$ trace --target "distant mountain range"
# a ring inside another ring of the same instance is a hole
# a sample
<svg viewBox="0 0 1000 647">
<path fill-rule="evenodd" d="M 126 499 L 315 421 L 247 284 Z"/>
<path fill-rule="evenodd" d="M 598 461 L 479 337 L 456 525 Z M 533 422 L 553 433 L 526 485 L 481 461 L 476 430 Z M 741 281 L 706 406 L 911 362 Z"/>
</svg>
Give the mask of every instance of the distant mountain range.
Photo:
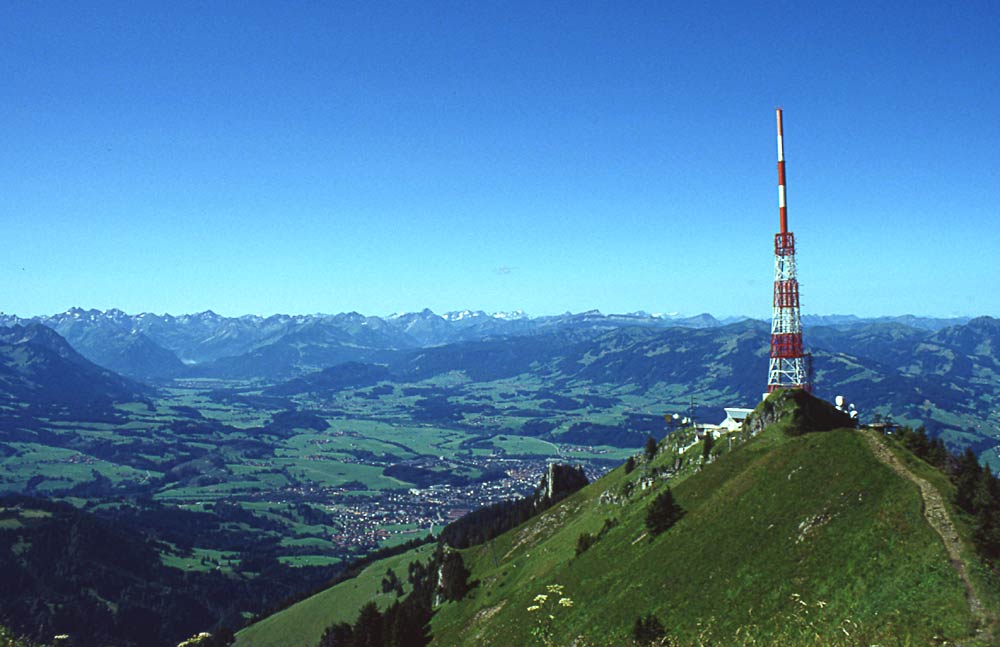
<svg viewBox="0 0 1000 647">
<path fill-rule="evenodd" d="M 764 322 L 750 320 L 708 328 L 661 328 L 632 326 L 600 330 L 565 328 L 557 332 L 469 341 L 381 355 L 376 361 L 386 368 L 375 371 L 356 362 L 301 376 L 268 390 L 280 395 L 311 394 L 361 387 L 383 380 L 414 382 L 449 373 L 462 374 L 475 383 L 525 376 L 536 378 L 556 392 L 590 384 L 594 393 L 605 393 L 610 389 L 633 393 L 684 393 L 697 399 L 703 413 L 723 406 L 752 405 L 760 399 L 768 364 L 770 326 Z M 955 447 L 974 445 L 979 452 L 996 444 L 1000 420 L 996 409 L 1000 398 L 1000 320 L 984 317 L 934 332 L 892 322 L 813 327 L 807 330 L 807 342 L 814 358 L 816 392 L 829 399 L 842 393 L 870 418 L 874 412 L 925 423 L 935 431 L 949 430 L 949 439 Z"/>
<path fill-rule="evenodd" d="M 466 310 L 438 315 L 429 310 L 383 317 L 361 315 L 357 313 L 225 317 L 210 311 L 187 315 L 128 314 L 116 309 L 103 311 L 74 308 L 63 313 L 26 319 L 11 315 L 0 315 L 0 327 L 38 323 L 57 331 L 83 356 L 99 365 L 137 380 L 154 382 L 177 377 L 209 377 L 270 380 L 291 378 L 347 361 L 386 361 L 387 353 L 489 339 L 570 331 L 590 335 L 621 328 L 718 328 L 745 318 L 718 319 L 708 314 L 685 317 L 640 312 L 608 316 L 597 311 L 530 318 L 521 312 L 493 313 Z M 907 316 L 870 319 L 836 315 L 805 317 L 806 326 L 829 326 L 838 330 L 893 323 L 911 331 L 927 333 L 966 323 L 968 318 L 944 319 Z"/>
<path fill-rule="evenodd" d="M 412 383 L 447 373 L 463 374 L 474 383 L 523 376 L 542 379 L 550 390 L 590 384 L 601 398 L 611 389 L 650 394 L 657 400 L 677 393 L 695 397 L 703 408 L 753 403 L 760 399 L 768 360 L 769 323 L 750 319 L 726 324 L 708 314 L 684 319 L 646 314 L 605 315 L 597 311 L 533 318 L 518 313 L 497 315 L 468 311 L 438 315 L 428 310 L 382 318 L 357 314 L 223 317 L 210 312 L 179 316 L 74 309 L 62 314 L 25 320 L 5 315 L 0 321 L 0 363 L 5 397 L 12 401 L 54 403 L 111 402 L 143 398 L 143 383 L 162 384 L 173 378 L 205 377 L 250 381 L 274 396 L 287 397 L 362 387 L 384 381 Z M 816 392 L 826 397 L 843 394 L 867 414 L 891 414 L 909 421 L 924 421 L 933 431 L 946 432 L 951 447 L 973 446 L 979 454 L 996 445 L 1000 415 L 1000 321 L 989 317 L 949 320 L 903 316 L 876 320 L 840 316 L 807 318 L 806 345 L 814 354 Z"/>
</svg>

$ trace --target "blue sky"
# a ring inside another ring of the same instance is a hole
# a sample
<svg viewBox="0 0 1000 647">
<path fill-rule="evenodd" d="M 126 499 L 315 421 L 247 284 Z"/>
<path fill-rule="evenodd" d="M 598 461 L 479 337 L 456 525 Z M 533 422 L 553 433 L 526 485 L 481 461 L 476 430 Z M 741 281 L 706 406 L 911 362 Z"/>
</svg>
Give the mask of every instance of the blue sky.
<svg viewBox="0 0 1000 647">
<path fill-rule="evenodd" d="M 3 3 L 0 7 L 0 251 L 0 310 L 25 315 L 53 313 L 75 306 L 178 313 L 212 309 L 223 314 L 482 309 L 551 313 L 586 310 L 768 315 L 772 275 L 771 239 L 777 227 L 774 107 L 784 106 L 790 226 L 798 237 L 803 313 L 1000 315 L 1000 40 L 1000 4 L 970 3 L 536 3 L 247 3 Z"/>
</svg>

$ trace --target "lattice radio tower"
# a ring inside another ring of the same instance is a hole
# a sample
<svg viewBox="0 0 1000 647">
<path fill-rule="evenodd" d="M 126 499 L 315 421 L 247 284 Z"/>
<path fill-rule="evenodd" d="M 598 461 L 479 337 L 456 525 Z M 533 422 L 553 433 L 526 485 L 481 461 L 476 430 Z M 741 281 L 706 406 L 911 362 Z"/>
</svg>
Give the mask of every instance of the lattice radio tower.
<svg viewBox="0 0 1000 647">
<path fill-rule="evenodd" d="M 783 144 L 782 110 L 777 108 L 778 182 L 780 229 L 774 239 L 775 267 L 768 393 L 780 388 L 792 388 L 811 389 L 811 357 L 804 352 L 799 301 L 799 288 L 796 271 L 794 234 L 788 230 L 786 196 L 785 166 Z"/>
</svg>

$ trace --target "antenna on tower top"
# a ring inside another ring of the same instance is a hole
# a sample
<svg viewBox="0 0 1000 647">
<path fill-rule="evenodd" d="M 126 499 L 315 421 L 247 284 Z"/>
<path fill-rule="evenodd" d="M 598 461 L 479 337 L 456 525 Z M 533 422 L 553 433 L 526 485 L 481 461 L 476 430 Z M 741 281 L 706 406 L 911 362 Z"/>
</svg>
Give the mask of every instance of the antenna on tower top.
<svg viewBox="0 0 1000 647">
<path fill-rule="evenodd" d="M 782 109 L 776 108 L 778 162 L 779 231 L 774 238 L 775 274 L 772 313 L 771 343 L 768 391 L 772 392 L 779 388 L 794 388 L 811 389 L 809 359 L 804 351 L 799 303 L 799 287 L 796 271 L 794 234 L 788 231 Z"/>
<path fill-rule="evenodd" d="M 783 136 L 782 108 L 776 108 L 777 134 L 778 166 L 779 215 L 780 223 L 780 232 L 784 234 L 788 232 L 787 219 L 786 188 L 785 177 L 785 168 Z"/>
</svg>

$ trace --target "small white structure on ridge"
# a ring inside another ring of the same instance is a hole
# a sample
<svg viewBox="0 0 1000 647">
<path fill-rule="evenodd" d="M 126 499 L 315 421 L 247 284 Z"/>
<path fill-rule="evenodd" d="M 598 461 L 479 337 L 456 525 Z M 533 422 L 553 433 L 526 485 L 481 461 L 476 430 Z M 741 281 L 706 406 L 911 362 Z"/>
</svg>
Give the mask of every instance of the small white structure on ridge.
<svg viewBox="0 0 1000 647">
<path fill-rule="evenodd" d="M 720 432 L 726 433 L 740 430 L 745 419 L 754 410 L 749 408 L 739 408 L 731 407 L 723 409 L 726 413 L 726 417 L 717 427 Z"/>
</svg>

